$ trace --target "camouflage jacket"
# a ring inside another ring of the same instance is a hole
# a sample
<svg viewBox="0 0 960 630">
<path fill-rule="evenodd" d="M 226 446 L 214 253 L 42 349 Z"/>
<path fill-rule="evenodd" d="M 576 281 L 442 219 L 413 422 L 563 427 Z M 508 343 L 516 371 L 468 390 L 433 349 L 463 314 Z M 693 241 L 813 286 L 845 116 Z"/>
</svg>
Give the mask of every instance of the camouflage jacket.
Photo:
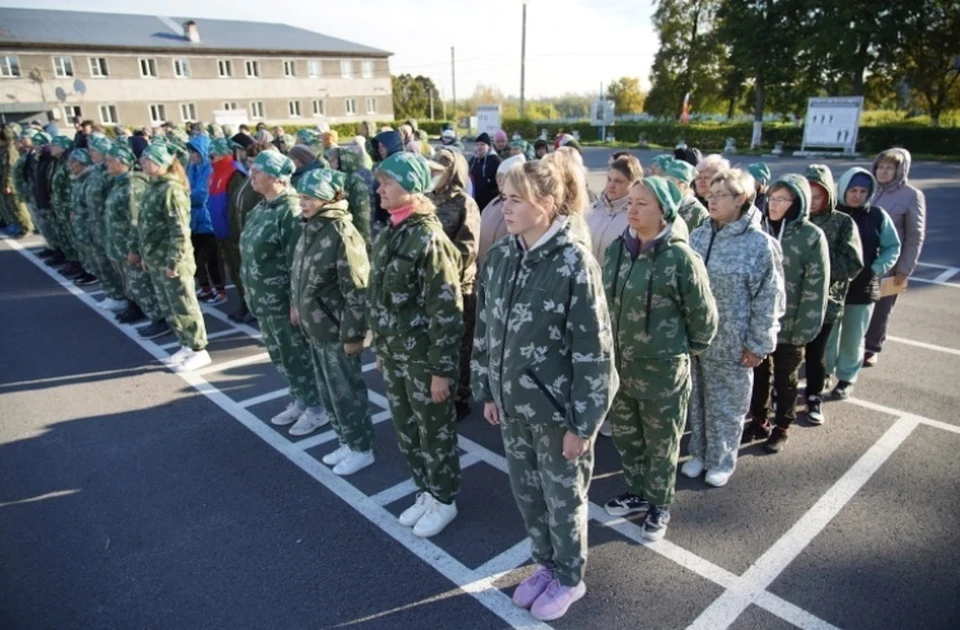
<svg viewBox="0 0 960 630">
<path fill-rule="evenodd" d="M 394 361 L 425 364 L 431 375 L 452 378 L 457 377 L 460 346 L 464 331 L 460 285 L 460 256 L 444 233 L 439 220 L 431 213 L 418 213 L 413 214 L 399 225 L 384 227 L 378 235 L 373 249 L 372 266 L 368 296 L 368 322 L 374 334 L 374 346 L 377 353 Z"/>
<path fill-rule="evenodd" d="M 289 188 L 271 201 L 264 199 L 247 215 L 240 239 L 241 263 L 241 277 L 246 293 L 246 301 L 251 310 L 257 317 L 274 316 L 288 316 L 290 307 L 290 271 L 296 246 L 302 232 L 298 195 Z"/>
<path fill-rule="evenodd" d="M 105 202 L 106 238 L 106 253 L 109 259 L 122 262 L 130 252 L 139 254 L 140 249 L 137 222 L 141 204 L 148 186 L 148 178 L 141 173 L 129 172 L 112 178 Z"/>
<path fill-rule="evenodd" d="M 370 189 L 362 177 L 357 173 L 347 174 L 345 185 L 349 210 L 355 227 L 366 243 L 369 243 L 371 236 L 371 202 Z"/>
<path fill-rule="evenodd" d="M 93 166 L 90 170 L 90 174 L 86 180 L 85 191 L 88 223 L 90 231 L 95 243 L 102 247 L 106 246 L 105 200 L 109 190 L 112 178 L 106 170 L 105 164 L 101 163 Z"/>
<path fill-rule="evenodd" d="M 141 258 L 149 267 L 167 270 L 188 270 L 191 275 L 195 272 L 195 266 L 189 226 L 191 205 L 189 193 L 177 177 L 169 173 L 164 176 L 150 180 L 143 198 L 137 220 Z"/>
<path fill-rule="evenodd" d="M 365 241 L 352 222 L 346 201 L 326 207 L 309 220 L 304 220 L 302 233 L 296 245 L 291 273 L 291 302 L 299 313 L 300 327 L 308 338 L 322 342 L 355 343 L 364 339 L 367 331 L 365 320 L 367 286 L 370 267 Z"/>
<path fill-rule="evenodd" d="M 441 193 L 433 196 L 433 200 L 436 205 L 436 215 L 443 227 L 444 232 L 460 253 L 461 267 L 460 274 L 462 295 L 473 295 L 477 272 L 478 243 L 480 227 L 480 211 L 474 199 L 464 193 L 461 188 L 455 191 Z"/>
<path fill-rule="evenodd" d="M 505 416 L 530 422 L 559 424 L 580 437 L 592 437 L 608 413 L 620 381 L 614 366 L 613 343 L 609 313 L 602 286 L 601 271 L 589 248 L 571 233 L 571 221 L 560 218 L 534 247 L 528 250 L 518 236 L 504 237 L 489 252 L 477 288 L 477 317 L 473 356 L 471 361 L 474 397 L 495 404 Z"/>
<path fill-rule="evenodd" d="M 92 237 L 90 233 L 85 191 L 86 187 L 86 181 L 90 175 L 92 168 L 88 167 L 77 176 L 71 176 L 70 203 L 70 217 L 71 227 L 77 241 L 80 245 L 90 245 Z"/>
<path fill-rule="evenodd" d="M 760 212 L 752 206 L 739 220 L 717 229 L 713 221 L 707 221 L 690 235 L 690 247 L 703 258 L 718 312 L 718 331 L 711 344 L 701 355 L 704 360 L 739 365 L 744 348 L 761 357 L 771 354 L 776 346 L 780 318 L 784 311 L 785 296 L 783 283 L 782 256 L 778 244 L 760 229 Z"/>
<path fill-rule="evenodd" d="M 707 209 L 691 194 L 687 194 L 683 199 L 678 209 L 678 214 L 683 220 L 690 233 L 708 220 L 709 216 Z"/>
<path fill-rule="evenodd" d="M 51 197 L 53 208 L 57 215 L 64 218 L 68 217 L 71 205 L 72 183 L 69 162 L 65 155 L 57 163 L 53 173 L 51 189 Z"/>
<path fill-rule="evenodd" d="M 603 272 L 604 285 L 615 340 L 617 370 L 621 379 L 621 386 L 630 396 L 641 399 L 652 399 L 674 394 L 687 383 L 689 376 L 689 355 L 698 354 L 707 348 L 717 331 L 717 310 L 702 259 L 690 249 L 685 239 L 672 233 L 672 224 L 666 232 L 648 245 L 642 245 L 628 232 L 620 236 L 607 250 Z"/>
<path fill-rule="evenodd" d="M 4 190 L 9 189 L 17 193 L 14 178 L 14 167 L 19 158 L 19 153 L 12 140 L 4 137 L 4 141 L 0 145 L 0 183 Z"/>
<path fill-rule="evenodd" d="M 836 321 L 842 316 L 843 306 L 850 283 L 863 268 L 863 257 L 860 237 L 853 219 L 848 215 L 831 208 L 824 212 L 812 214 L 809 220 L 824 232 L 827 244 L 830 270 L 828 300 L 825 321 L 830 322 Z"/>
<path fill-rule="evenodd" d="M 14 147 L 14 155 L 18 155 L 13 163 L 11 173 L 13 188 L 14 192 L 21 201 L 25 203 L 32 204 L 34 201 L 32 188 L 27 181 L 27 172 L 29 152 L 24 152 L 17 154 Z"/>
</svg>

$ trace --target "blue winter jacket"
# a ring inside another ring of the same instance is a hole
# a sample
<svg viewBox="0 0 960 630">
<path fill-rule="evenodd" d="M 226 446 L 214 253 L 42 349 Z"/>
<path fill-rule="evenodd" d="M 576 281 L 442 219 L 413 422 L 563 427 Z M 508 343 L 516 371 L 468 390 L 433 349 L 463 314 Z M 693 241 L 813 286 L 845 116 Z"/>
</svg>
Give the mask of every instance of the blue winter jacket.
<svg viewBox="0 0 960 630">
<path fill-rule="evenodd" d="M 192 234 L 212 234 L 214 230 L 208 207 L 209 189 L 209 179 L 212 172 L 212 165 L 209 158 L 209 145 L 210 141 L 208 137 L 202 135 L 191 138 L 187 144 L 188 148 L 194 150 L 202 157 L 199 164 L 188 163 L 187 174 L 190 187 L 191 203 L 191 217 L 190 226 Z"/>
</svg>

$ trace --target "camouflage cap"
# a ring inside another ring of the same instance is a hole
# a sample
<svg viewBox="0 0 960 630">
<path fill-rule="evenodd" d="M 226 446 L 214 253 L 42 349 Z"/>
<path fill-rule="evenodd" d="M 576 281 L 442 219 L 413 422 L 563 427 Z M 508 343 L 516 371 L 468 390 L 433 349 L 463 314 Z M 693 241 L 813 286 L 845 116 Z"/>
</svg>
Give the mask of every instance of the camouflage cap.
<svg viewBox="0 0 960 630">
<path fill-rule="evenodd" d="M 297 185 L 297 193 L 324 201 L 332 201 L 336 196 L 338 192 L 343 192 L 345 184 L 345 174 L 329 169 L 316 169 L 306 173 Z"/>
<path fill-rule="evenodd" d="M 229 139 L 220 137 L 222 138 L 216 138 L 209 144 L 209 154 L 212 156 L 231 156 L 235 148 L 239 147 L 238 144 Z"/>
<path fill-rule="evenodd" d="M 92 149 L 103 155 L 107 155 L 110 149 L 112 144 L 110 140 L 107 136 L 100 134 L 94 134 L 89 137 L 88 146 Z"/>
<path fill-rule="evenodd" d="M 681 192 L 673 182 L 663 177 L 657 176 L 643 178 L 641 181 L 644 187 L 652 193 L 656 198 L 663 212 L 666 221 L 671 222 L 675 220 L 678 214 L 678 209 L 682 200 Z"/>
<path fill-rule="evenodd" d="M 678 180 L 689 184 L 696 176 L 696 171 L 695 167 L 685 161 L 669 158 L 671 159 L 660 166 L 664 171 L 664 176 Z"/>
<path fill-rule="evenodd" d="M 155 143 L 145 148 L 141 156 L 141 160 L 148 160 L 164 168 L 170 168 L 175 159 L 176 148 L 166 143 Z"/>
<path fill-rule="evenodd" d="M 432 186 L 432 178 L 429 166 L 425 158 L 420 155 L 407 152 L 400 152 L 389 156 L 378 165 L 377 170 L 397 181 L 406 191 L 413 193 L 424 193 L 429 192 Z"/>
<path fill-rule="evenodd" d="M 754 163 L 748 165 L 747 170 L 759 184 L 765 184 L 769 182 L 771 178 L 771 172 L 769 166 L 762 162 Z"/>
<path fill-rule="evenodd" d="M 289 180 L 295 169 L 295 167 L 292 160 L 278 151 L 272 149 L 261 152 L 254 160 L 252 164 L 252 168 L 260 170 L 272 177 L 283 180 Z"/>
<path fill-rule="evenodd" d="M 52 145 L 57 146 L 65 150 L 70 150 L 73 146 L 73 141 L 67 136 L 60 135 L 53 138 Z"/>
<path fill-rule="evenodd" d="M 136 159 L 134 154 L 129 147 L 124 144 L 118 142 L 113 144 L 110 148 L 107 154 L 109 157 L 127 166 L 131 166 L 135 163 Z"/>
<path fill-rule="evenodd" d="M 42 132 L 35 132 L 32 137 L 33 143 L 38 146 L 46 146 L 52 143 L 53 138 L 50 134 L 40 131 Z"/>
<path fill-rule="evenodd" d="M 85 148 L 78 148 L 71 151 L 69 159 L 78 163 L 84 166 L 88 166 L 92 164 L 92 160 L 87 149 Z"/>
</svg>

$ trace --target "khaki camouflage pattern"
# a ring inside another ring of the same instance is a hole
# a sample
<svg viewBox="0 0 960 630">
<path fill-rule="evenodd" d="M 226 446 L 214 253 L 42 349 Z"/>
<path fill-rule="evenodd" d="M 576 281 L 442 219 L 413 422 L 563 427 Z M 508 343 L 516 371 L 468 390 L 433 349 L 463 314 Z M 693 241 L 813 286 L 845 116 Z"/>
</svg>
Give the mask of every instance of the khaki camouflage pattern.
<svg viewBox="0 0 960 630">
<path fill-rule="evenodd" d="M 69 165 L 69 152 L 65 152 L 55 166 L 51 182 L 51 196 L 59 246 L 68 261 L 77 261 L 79 256 L 73 234 L 70 216 L 72 181 Z"/>
<path fill-rule="evenodd" d="M 461 265 L 461 293 L 465 295 L 473 293 L 477 272 L 476 264 L 480 226 L 480 211 L 474 199 L 464 192 L 469 176 L 469 167 L 465 158 L 461 155 L 448 150 L 441 149 L 438 154 L 441 158 L 452 162 L 447 171 L 446 180 L 441 190 L 437 190 L 429 195 L 436 207 L 435 213 L 443 228 L 444 233 L 460 253 Z"/>
<path fill-rule="evenodd" d="M 90 248 L 92 244 L 92 238 L 89 233 L 84 192 L 86 178 L 89 176 L 90 171 L 88 167 L 77 176 L 71 175 L 70 208 L 70 225 L 73 236 L 73 241 L 77 249 L 79 259 L 84 269 L 90 273 L 96 275 L 96 270 L 90 254 Z"/>
<path fill-rule="evenodd" d="M 346 174 L 345 190 L 349 211 L 353 219 L 354 225 L 367 243 L 371 243 L 371 192 L 370 187 L 358 171 L 363 166 L 360 157 L 351 148 L 339 148 L 339 162 L 340 170 Z"/>
<path fill-rule="evenodd" d="M 698 201 L 694 195 L 688 193 L 682 200 L 678 210 L 678 214 L 685 224 L 689 232 L 691 233 L 709 219 L 709 215 L 707 209 Z"/>
<path fill-rule="evenodd" d="M 330 342 L 321 342 L 310 339 L 309 342 L 317 386 L 321 403 L 326 410 L 339 442 L 354 451 L 368 451 L 372 449 L 374 436 L 372 421 L 369 411 L 369 401 L 367 387 L 362 375 L 362 364 L 360 355 L 349 356 L 345 355 L 343 344 L 338 341 Z"/>
<path fill-rule="evenodd" d="M 13 192 L 13 196 L 9 198 L 8 212 L 14 224 L 21 228 L 24 232 L 29 233 L 36 229 L 32 212 L 29 208 L 33 201 L 33 193 L 26 181 L 26 154 L 21 154 L 12 142 L 7 145 L 7 156 L 3 164 L 9 167 L 9 171 L 4 177 L 6 185 Z"/>
<path fill-rule="evenodd" d="M 106 229 L 105 206 L 106 197 L 112 182 L 112 178 L 107 171 L 105 164 L 101 163 L 92 165 L 84 190 L 87 208 L 89 228 L 93 243 L 106 252 Z"/>
<path fill-rule="evenodd" d="M 291 324 L 289 315 L 276 315 L 272 314 L 258 315 L 263 342 L 274 365 L 289 385 L 292 397 L 305 407 L 315 407 L 321 405 L 321 397 L 318 387 L 310 345 L 299 329 Z"/>
<path fill-rule="evenodd" d="M 74 180 L 71 195 L 72 209 L 72 226 L 76 242 L 81 254 L 84 269 L 96 276 L 107 298 L 118 300 L 126 299 L 123 280 L 106 255 L 103 245 L 98 243 L 94 232 L 99 226 L 101 238 L 105 229 L 102 207 L 96 211 L 89 204 L 88 188 L 97 171 L 95 166 L 90 166 Z"/>
<path fill-rule="evenodd" d="M 289 317 L 290 301 L 290 272 L 296 246 L 302 230 L 299 220 L 299 198 L 293 190 L 289 188 L 272 201 L 264 199 L 246 216 L 240 240 L 241 277 L 245 290 L 248 307 L 258 319 L 262 317 Z"/>
<path fill-rule="evenodd" d="M 8 127 L 3 127 L 0 143 L 0 193 L 0 217 L 8 224 L 15 225 L 25 232 L 33 231 L 33 225 L 25 206 L 17 183 L 14 176 L 14 166 L 19 158 L 19 152 L 15 146 L 15 131 Z"/>
<path fill-rule="evenodd" d="M 835 322 L 842 317 L 843 306 L 850 283 L 863 268 L 862 246 L 858 230 L 852 218 L 843 212 L 830 208 L 824 212 L 811 214 L 810 221 L 824 233 L 827 245 L 830 271 L 827 308 L 824 322 Z"/>
<path fill-rule="evenodd" d="M 734 364 L 709 361 L 696 356 L 693 360 L 693 373 L 688 425 L 691 435 L 688 447 L 691 456 L 703 462 L 707 471 L 731 473 L 735 470 L 745 417 L 750 405 L 753 386 L 753 369 Z"/>
</svg>

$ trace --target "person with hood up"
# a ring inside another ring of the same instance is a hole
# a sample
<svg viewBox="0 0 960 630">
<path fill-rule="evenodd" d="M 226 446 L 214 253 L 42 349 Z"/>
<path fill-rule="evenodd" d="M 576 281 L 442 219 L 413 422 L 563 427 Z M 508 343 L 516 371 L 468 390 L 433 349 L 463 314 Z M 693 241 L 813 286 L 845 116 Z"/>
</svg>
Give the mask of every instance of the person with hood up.
<svg viewBox="0 0 960 630">
<path fill-rule="evenodd" d="M 926 225 L 926 203 L 924 194 L 909 183 L 908 179 L 912 160 L 911 154 L 904 148 L 892 148 L 879 154 L 873 163 L 873 172 L 879 188 L 873 203 L 887 212 L 896 230 L 901 244 L 900 255 L 892 271 L 895 285 L 903 288 L 916 267 L 924 244 Z M 885 341 L 888 321 L 898 298 L 898 293 L 880 299 L 876 304 L 866 336 L 866 352 L 863 360 L 867 367 L 875 366 Z"/>
<path fill-rule="evenodd" d="M 294 189 L 304 175 L 311 171 L 329 167 L 329 160 L 323 155 L 315 155 L 313 150 L 308 146 L 299 144 L 291 148 L 287 154 L 294 164 L 295 169 L 291 177 L 290 185 Z"/>
<path fill-rule="evenodd" d="M 814 425 L 822 425 L 825 420 L 822 406 L 827 367 L 826 352 L 832 329 L 842 314 L 845 297 L 851 281 L 859 274 L 863 267 L 863 258 L 859 235 L 854 222 L 849 215 L 837 210 L 836 188 L 830 167 L 824 164 L 811 164 L 806 168 L 805 176 L 811 186 L 811 202 L 810 221 L 823 231 L 826 238 L 830 267 L 828 302 L 823 324 L 815 339 L 805 346 L 807 420 Z"/>
<path fill-rule="evenodd" d="M 780 243 L 783 256 L 784 284 L 786 291 L 786 310 L 781 318 L 776 349 L 755 368 L 754 390 L 751 403 L 752 421 L 744 432 L 744 442 L 765 438 L 764 451 L 778 453 L 788 441 L 788 430 L 796 417 L 798 373 L 803 361 L 805 346 L 814 340 L 822 327 L 826 312 L 830 273 L 827 241 L 822 231 L 809 221 L 810 185 L 802 175 L 789 174 L 776 179 L 770 189 L 768 201 L 769 211 L 763 222 L 764 230 Z M 771 375 L 777 398 L 775 427 L 768 422 L 771 409 Z"/>
<path fill-rule="evenodd" d="M 666 176 L 666 165 L 674 158 L 669 154 L 660 154 L 653 158 L 648 169 L 649 173 L 647 174 L 654 176 Z M 689 184 L 692 179 L 686 183 Z"/>
<path fill-rule="evenodd" d="M 227 138 L 221 137 L 213 140 L 208 147 L 211 161 L 207 205 L 216 245 L 216 249 L 220 273 L 225 268 L 229 271 L 230 277 L 236 287 L 242 306 L 244 297 L 242 282 L 239 277 L 239 250 L 231 239 L 232 230 L 230 212 L 230 200 L 244 184 L 246 177 L 239 169 L 234 156 L 237 145 Z"/>
<path fill-rule="evenodd" d="M 470 177 L 472 181 L 474 190 L 474 197 L 479 207 L 484 208 L 500 194 L 496 179 L 497 170 L 502 160 L 491 148 L 491 141 L 488 133 L 480 133 L 475 141 L 475 151 L 473 156 L 469 159 Z"/>
<path fill-rule="evenodd" d="M 106 235 L 105 202 L 107 194 L 112 183 L 112 178 L 107 171 L 105 161 L 112 144 L 106 136 L 94 133 L 89 139 L 88 148 L 93 164 L 90 174 L 85 180 L 84 193 L 84 214 L 86 218 L 89 238 L 88 245 L 96 276 L 106 296 L 100 303 L 101 308 L 115 312 L 120 312 L 129 308 L 122 277 L 106 253 Z"/>
<path fill-rule="evenodd" d="M 429 196 L 436 208 L 435 213 L 443 228 L 445 234 L 460 253 L 460 289 L 463 302 L 464 334 L 460 349 L 459 385 L 454 403 L 458 421 L 466 418 L 470 412 L 470 364 L 476 315 L 476 298 L 474 289 L 477 272 L 477 255 L 480 226 L 480 212 L 475 200 L 464 191 L 468 178 L 468 165 L 462 154 L 454 149 L 442 148 L 436 154 L 436 166 L 440 176 Z"/>
<path fill-rule="evenodd" d="M 69 154 L 73 147 L 73 141 L 67 136 L 57 136 L 50 147 L 51 155 L 57 159 L 51 178 L 51 201 L 60 245 L 66 264 L 60 273 L 67 277 L 76 276 L 84 271 L 79 262 L 79 256 L 74 238 L 70 221 L 70 195 L 72 184 L 70 176 Z M 50 262 L 46 263 L 52 266 Z"/>
<path fill-rule="evenodd" d="M 669 522 L 680 448 L 691 391 L 691 358 L 705 351 L 716 334 L 718 325 L 717 309 L 703 261 L 687 244 L 686 237 L 674 234 L 672 228 L 679 216 L 680 191 L 666 178 L 655 176 L 635 181 L 629 189 L 628 227 L 607 251 L 603 276 L 615 342 L 617 371 L 622 382 L 611 411 L 614 444 L 621 456 L 628 491 L 605 503 L 606 512 L 617 517 L 646 512 L 641 535 L 652 542 L 664 538 Z"/>
<path fill-rule="evenodd" d="M 478 313 L 472 367 L 475 397 L 484 403 L 484 419 L 501 429 L 511 488 L 529 538 L 537 571 L 514 590 L 513 602 L 543 622 L 559 618 L 586 593 L 584 574 L 588 550 L 588 493 L 593 471 L 595 437 L 620 385 L 614 363 L 610 317 L 604 293 L 600 267 L 586 246 L 570 234 L 570 216 L 583 211 L 579 194 L 568 204 L 563 175 L 555 162 L 530 160 L 507 171 L 504 180 L 504 213 L 509 234 L 490 251 L 478 285 Z"/>
<path fill-rule="evenodd" d="M 105 161 L 108 173 L 112 180 L 105 202 L 106 236 L 106 253 L 123 278 L 128 304 L 127 309 L 116 317 L 119 323 L 130 324 L 140 321 L 146 317 L 152 324 L 162 325 L 168 334 L 170 332 L 149 274 L 142 266 L 140 256 L 140 245 L 137 220 L 149 182 L 145 174 L 131 170 L 136 159 L 132 151 L 123 144 L 115 143 L 110 149 Z"/>
<path fill-rule="evenodd" d="M 458 380 L 459 351 L 463 335 L 460 255 L 445 234 L 427 194 L 432 185 L 428 162 L 421 156 L 404 152 L 392 154 L 381 162 L 376 172 L 381 205 L 390 214 L 390 223 L 380 231 L 374 245 L 368 299 L 368 314 L 378 366 L 382 372 L 400 449 L 419 492 L 413 505 L 402 512 L 398 520 L 404 527 L 412 527 L 414 535 L 428 538 L 441 532 L 458 515 L 456 499 L 460 486 L 460 466 L 457 445 L 456 415 L 451 388 Z"/>
<path fill-rule="evenodd" d="M 480 229 L 477 257 L 477 272 L 482 271 L 488 253 L 494 245 L 508 233 L 502 208 L 503 204 L 502 195 L 497 195 L 486 207 L 481 210 Z M 511 169 L 520 166 L 527 160 L 522 156 L 516 156 L 501 162 L 496 175 L 498 188 L 502 188 L 504 175 Z"/>
<path fill-rule="evenodd" d="M 338 170 L 344 174 L 345 180 L 344 184 L 348 209 L 353 219 L 353 224 L 369 247 L 371 240 L 372 200 L 372 191 L 374 184 L 373 173 L 363 165 L 361 156 L 357 151 L 358 147 L 354 145 L 330 150 L 334 157 L 330 158 L 331 166 L 334 170 Z"/>
<path fill-rule="evenodd" d="M 3 126 L 3 137 L 0 143 L 0 185 L 3 193 L 0 197 L 0 208 L 3 220 L 8 224 L 5 230 L 6 234 L 16 237 L 20 237 L 30 233 L 34 230 L 33 222 L 26 207 L 20 183 L 16 176 L 16 166 L 19 160 L 20 154 L 18 146 L 20 132 L 17 123 L 8 123 Z"/>
<path fill-rule="evenodd" d="M 206 135 L 194 135 L 187 143 L 189 158 L 187 172 L 191 202 L 191 218 L 190 223 L 191 241 L 196 259 L 196 278 L 199 288 L 198 299 L 202 302 L 213 305 L 223 304 L 228 299 L 225 288 L 223 264 L 218 254 L 214 226 L 208 204 L 210 179 L 213 169 L 209 154 L 210 140 Z"/>
<path fill-rule="evenodd" d="M 766 216 L 768 210 L 767 205 L 767 193 L 768 187 L 771 177 L 771 172 L 767 164 L 761 162 L 749 164 L 747 169 L 753 177 L 756 183 L 756 197 L 754 204 L 760 211 L 762 216 Z"/>
<path fill-rule="evenodd" d="M 249 309 L 259 321 L 264 343 L 275 367 L 288 383 L 293 401 L 286 409 L 273 417 L 270 422 L 276 426 L 291 426 L 288 432 L 293 436 L 306 435 L 327 424 L 329 419 L 322 406 L 308 342 L 290 320 L 291 296 L 291 270 L 295 249 L 301 233 L 299 198 L 289 184 L 295 169 L 293 161 L 276 150 L 268 149 L 258 154 L 251 165 L 251 183 L 264 199 L 247 215 L 240 240 L 241 262 L 241 276 Z"/>
<path fill-rule="evenodd" d="M 374 163 L 380 160 L 373 138 L 376 134 L 376 124 L 369 120 L 363 120 L 358 127 L 358 135 L 364 138 L 364 150 L 367 155 Z"/>
<path fill-rule="evenodd" d="M 522 155 L 528 160 L 535 159 L 534 153 L 530 144 L 519 138 L 510 141 L 507 152 L 508 156 L 507 159 L 516 155 Z"/>
<path fill-rule="evenodd" d="M 599 265 L 603 265 L 605 253 L 610 245 L 619 239 L 628 226 L 627 207 L 630 200 L 629 194 L 632 184 L 643 178 L 643 171 L 640 162 L 634 157 L 628 156 L 616 159 L 607 170 L 605 189 L 585 215 L 586 223 L 591 235 L 592 252 Z"/>
<path fill-rule="evenodd" d="M 236 173 L 230 177 L 232 181 L 238 174 L 244 179 L 238 188 L 232 182 L 228 184 L 229 198 L 228 205 L 230 232 L 224 248 L 224 261 L 237 288 L 240 304 L 239 309 L 228 316 L 230 320 L 239 323 L 248 323 L 256 320 L 255 316 L 251 313 L 246 300 L 246 291 L 243 285 L 241 270 L 242 265 L 240 249 L 240 238 L 248 215 L 263 199 L 262 195 L 254 189 L 250 177 L 250 164 L 263 149 L 262 145 L 253 144 L 248 148 L 238 150 L 235 156 Z"/>
<path fill-rule="evenodd" d="M 465 149 L 464 145 L 460 140 L 456 131 L 449 127 L 441 132 L 441 145 L 445 148 L 452 148 L 464 153 Z"/>
<path fill-rule="evenodd" d="M 375 140 L 379 157 L 377 161 L 378 163 L 390 156 L 404 151 L 404 146 L 400 132 L 392 130 L 386 130 L 380 132 L 375 136 Z M 389 223 L 389 213 L 381 206 L 379 194 L 377 191 L 379 184 L 373 187 L 373 201 L 374 223 L 377 227 L 376 231 Z"/>
<path fill-rule="evenodd" d="M 191 203 L 186 175 L 171 146 L 163 144 L 154 144 L 144 150 L 140 161 L 143 173 L 150 178 L 137 218 L 141 264 L 148 272 L 167 323 L 173 330 L 182 347 L 165 361 L 173 371 L 186 371 L 198 369 L 212 362 L 206 349 L 207 339 L 205 324 L 195 292 L 194 276 L 196 269 L 190 238 Z M 142 338 L 152 338 L 162 326 L 158 321 L 138 331 Z"/>
<path fill-rule="evenodd" d="M 707 206 L 706 196 L 710 191 L 712 179 L 717 172 L 730 169 L 730 165 L 729 161 L 718 154 L 710 154 L 701 159 L 696 165 L 696 169 L 695 188 L 694 193 L 698 201 L 705 207 Z"/>
<path fill-rule="evenodd" d="M 339 442 L 338 448 L 322 458 L 323 463 L 333 467 L 334 474 L 347 476 L 373 464 L 375 460 L 373 450 L 374 431 L 369 411 L 368 391 L 362 375 L 361 355 L 368 328 L 366 322 L 366 294 L 370 267 L 365 240 L 352 224 L 346 201 L 343 174 L 329 169 L 313 170 L 302 178 L 298 187 L 300 201 L 302 232 L 295 248 L 290 276 L 291 290 L 290 322 L 299 328 L 308 343 L 318 390 Z"/>
<path fill-rule="evenodd" d="M 739 169 L 731 169 L 715 174 L 708 195 L 710 219 L 691 233 L 690 246 L 703 258 L 718 311 L 718 332 L 705 352 L 693 358 L 692 393 L 688 423 L 691 433 L 689 445 L 690 459 L 681 467 L 681 474 L 696 479 L 706 471 L 705 483 L 717 487 L 725 485 L 735 470 L 745 417 L 750 405 L 755 367 L 776 348 L 779 323 L 785 307 L 782 255 L 778 243 L 761 229 L 761 218 L 753 203 L 755 185 L 752 176 Z"/>
<path fill-rule="evenodd" d="M 681 192 L 682 198 L 678 213 L 691 233 L 706 221 L 709 216 L 706 208 L 697 199 L 692 192 L 690 184 L 696 178 L 696 169 L 687 162 L 671 158 L 663 163 L 664 176 L 673 182 Z"/>
<path fill-rule="evenodd" d="M 547 155 L 551 151 L 549 145 L 546 141 L 542 139 L 537 139 L 534 144 L 534 159 L 541 159 Z"/>
<path fill-rule="evenodd" d="M 863 268 L 850 284 L 846 296 L 842 315 L 833 328 L 828 343 L 826 366 L 828 373 L 837 375 L 838 382 L 830 394 L 829 399 L 844 400 L 850 396 L 859 373 L 864 364 L 865 333 L 880 297 L 880 281 L 894 268 L 902 250 L 896 227 L 885 210 L 871 202 L 879 187 L 872 174 L 864 169 L 856 167 L 846 172 L 840 179 L 838 187 L 842 201 L 838 207 L 839 211 L 851 217 L 855 223 L 861 244 Z"/>
</svg>

